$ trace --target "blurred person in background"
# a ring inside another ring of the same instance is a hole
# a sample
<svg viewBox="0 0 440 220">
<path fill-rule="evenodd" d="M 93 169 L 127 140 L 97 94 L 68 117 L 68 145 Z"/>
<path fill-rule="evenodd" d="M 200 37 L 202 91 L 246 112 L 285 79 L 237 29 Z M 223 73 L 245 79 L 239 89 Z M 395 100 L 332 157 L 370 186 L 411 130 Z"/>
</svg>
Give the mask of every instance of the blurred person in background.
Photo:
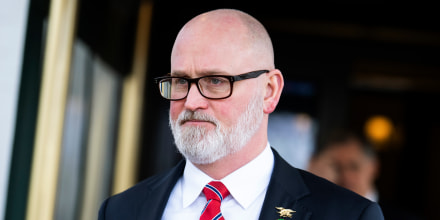
<svg viewBox="0 0 440 220">
<path fill-rule="evenodd" d="M 388 202 L 381 200 L 375 185 L 375 182 L 379 175 L 379 161 L 374 146 L 366 139 L 360 135 L 353 132 L 343 130 L 339 130 L 334 132 L 324 140 L 323 144 L 317 148 L 309 162 L 308 171 L 324 178 L 336 184 L 346 188 L 370 200 L 380 204 L 384 214 L 385 219 L 390 220 L 411 220 L 420 219 L 412 213 L 403 210 Z"/>
<path fill-rule="evenodd" d="M 359 194 L 373 201 L 378 201 L 378 195 L 375 186 L 375 181 L 378 175 L 379 167 L 379 163 L 374 149 L 372 145 L 355 134 L 353 133 L 341 131 L 333 134 L 326 140 L 324 145 L 314 153 L 310 161 L 308 170 L 313 173 Z"/>
<path fill-rule="evenodd" d="M 290 166 L 269 144 L 267 131 L 269 114 L 274 111 L 280 98 L 284 83 L 281 71 L 275 68 L 273 48 L 269 35 L 261 23 L 247 13 L 231 9 L 220 9 L 207 12 L 197 16 L 184 25 L 178 34 L 171 53 L 171 72 L 166 76 L 156 78 L 162 97 L 170 101 L 169 121 L 177 149 L 185 158 L 169 171 L 149 178 L 127 190 L 104 201 L 99 212 L 99 220 L 142 219 L 229 219 L 327 219 L 342 220 L 346 219 L 379 220 L 384 218 L 379 205 L 343 188 L 302 170 Z"/>
</svg>

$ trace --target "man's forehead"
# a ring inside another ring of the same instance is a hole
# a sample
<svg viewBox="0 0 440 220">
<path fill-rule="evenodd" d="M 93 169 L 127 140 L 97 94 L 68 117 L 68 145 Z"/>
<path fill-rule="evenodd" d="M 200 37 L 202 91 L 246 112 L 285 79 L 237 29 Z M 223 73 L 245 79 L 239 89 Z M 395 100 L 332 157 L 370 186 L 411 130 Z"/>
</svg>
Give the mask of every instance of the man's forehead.
<svg viewBox="0 0 440 220">
<path fill-rule="evenodd" d="M 234 74 L 240 71 L 243 67 L 254 66 L 248 62 L 254 60 L 250 53 L 243 48 L 231 46 L 226 43 L 212 44 L 208 41 L 196 43 L 192 42 L 188 42 L 188 44 L 183 43 L 175 47 L 171 56 L 171 73 L 175 74 L 196 75 L 203 76 L 201 75 L 216 74 L 228 75 L 228 73 Z"/>
</svg>

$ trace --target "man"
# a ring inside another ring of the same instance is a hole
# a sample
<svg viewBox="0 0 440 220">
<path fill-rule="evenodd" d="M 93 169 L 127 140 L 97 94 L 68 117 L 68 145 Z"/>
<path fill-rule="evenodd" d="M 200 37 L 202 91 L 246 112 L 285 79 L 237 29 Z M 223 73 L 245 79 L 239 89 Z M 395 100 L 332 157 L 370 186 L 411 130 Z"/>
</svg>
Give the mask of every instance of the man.
<svg viewBox="0 0 440 220">
<path fill-rule="evenodd" d="M 283 76 L 274 64 L 274 55 L 271 41 L 264 27 L 254 18 L 243 12 L 230 9 L 220 9 L 201 14 L 189 21 L 179 32 L 173 47 L 171 57 L 171 71 L 169 76 L 157 78 L 162 97 L 170 100 L 170 124 L 177 148 L 186 158 L 170 171 L 147 179 L 128 190 L 106 200 L 100 210 L 99 219 L 205 219 L 206 214 L 216 213 L 212 219 L 315 219 L 383 219 L 380 208 L 377 204 L 314 175 L 291 167 L 270 147 L 267 137 L 268 116 L 277 106 L 283 86 Z M 216 198 L 211 198 L 212 194 L 216 194 Z"/>
<path fill-rule="evenodd" d="M 379 174 L 379 162 L 373 145 L 359 135 L 351 132 L 343 131 L 335 131 L 315 153 L 309 163 L 308 171 L 324 178 L 334 183 L 350 190 L 372 201 L 379 203 L 382 209 L 385 219 L 390 220 L 417 220 L 420 218 L 410 211 L 397 206 L 395 202 L 385 201 L 380 197 L 376 189 L 375 182 Z"/>
<path fill-rule="evenodd" d="M 377 202 L 378 196 L 375 186 L 375 181 L 378 175 L 378 166 L 379 166 L 373 146 L 353 133 L 349 132 L 336 132 L 330 137 L 328 139 L 321 149 L 313 156 L 310 162 L 309 171 L 328 180 L 359 194 L 373 201 Z"/>
</svg>

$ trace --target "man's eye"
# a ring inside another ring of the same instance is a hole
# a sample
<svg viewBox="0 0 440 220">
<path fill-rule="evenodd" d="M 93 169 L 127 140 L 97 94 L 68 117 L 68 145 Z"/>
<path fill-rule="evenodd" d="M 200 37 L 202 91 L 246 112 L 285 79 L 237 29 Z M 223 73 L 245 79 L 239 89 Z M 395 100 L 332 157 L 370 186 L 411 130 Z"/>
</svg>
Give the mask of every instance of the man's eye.
<svg viewBox="0 0 440 220">
<path fill-rule="evenodd" d="M 210 84 L 215 85 L 220 85 L 226 82 L 226 79 L 218 77 L 211 77 L 209 81 Z"/>
<path fill-rule="evenodd" d="M 180 78 L 179 78 L 175 80 L 175 83 L 179 85 L 182 85 L 187 84 L 187 80 Z"/>
</svg>

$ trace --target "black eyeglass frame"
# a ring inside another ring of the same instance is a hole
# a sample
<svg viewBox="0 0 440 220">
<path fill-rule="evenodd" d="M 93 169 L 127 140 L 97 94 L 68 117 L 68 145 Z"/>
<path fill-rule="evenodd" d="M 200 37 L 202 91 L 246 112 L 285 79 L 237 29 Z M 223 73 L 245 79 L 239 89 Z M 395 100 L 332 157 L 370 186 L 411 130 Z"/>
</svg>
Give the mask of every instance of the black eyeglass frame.
<svg viewBox="0 0 440 220">
<path fill-rule="evenodd" d="M 258 71 L 253 71 L 237 75 L 232 76 L 230 75 L 209 75 L 196 78 L 177 77 L 171 76 L 166 76 L 158 77 L 154 78 L 156 84 L 159 85 L 162 80 L 175 78 L 182 79 L 188 81 L 188 90 L 186 94 L 183 98 L 175 99 L 169 99 L 165 97 L 161 94 L 162 97 L 168 100 L 173 101 L 178 101 L 187 98 L 192 83 L 195 83 L 198 90 L 201 95 L 206 98 L 214 100 L 225 99 L 231 96 L 233 91 L 233 84 L 234 82 L 248 79 L 256 78 L 263 74 L 263 73 L 267 73 L 271 71 L 268 70 L 256 70 Z M 228 79 L 230 83 L 230 92 L 227 96 L 219 98 L 213 98 L 205 96 L 202 92 L 200 88 L 198 83 L 200 79 L 204 78 L 208 78 L 206 77 L 223 77 Z"/>
</svg>

